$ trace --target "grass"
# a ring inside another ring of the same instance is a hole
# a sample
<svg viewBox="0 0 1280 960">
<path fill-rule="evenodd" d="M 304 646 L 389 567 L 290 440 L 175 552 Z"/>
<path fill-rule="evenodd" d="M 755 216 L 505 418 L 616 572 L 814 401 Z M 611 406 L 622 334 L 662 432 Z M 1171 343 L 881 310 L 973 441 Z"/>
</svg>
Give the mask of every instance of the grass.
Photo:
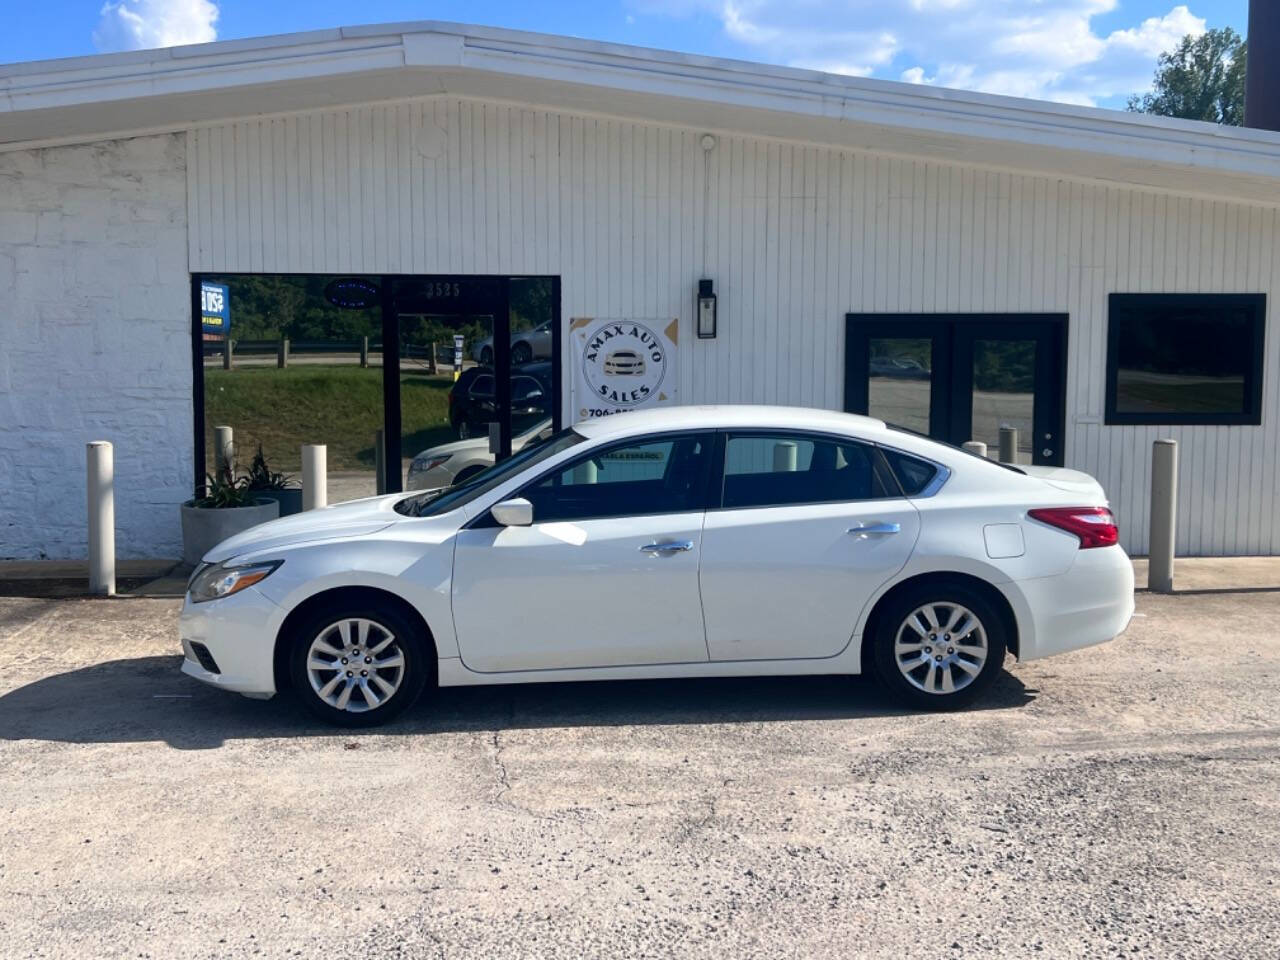
<svg viewBox="0 0 1280 960">
<path fill-rule="evenodd" d="M 283 369 L 259 367 L 230 370 L 205 368 L 206 457 L 211 470 L 214 425 L 232 425 L 239 464 L 246 467 L 260 441 L 272 469 L 296 474 L 300 469 L 300 446 L 305 443 L 326 443 L 329 470 L 372 470 L 375 460 L 374 447 L 375 433 L 383 424 L 382 369 L 338 365 L 332 366 L 302 365 Z M 450 374 L 434 376 L 406 372 L 401 378 L 403 453 L 408 458 L 430 446 L 455 439 L 447 421 L 447 396 L 453 380 Z"/>
</svg>

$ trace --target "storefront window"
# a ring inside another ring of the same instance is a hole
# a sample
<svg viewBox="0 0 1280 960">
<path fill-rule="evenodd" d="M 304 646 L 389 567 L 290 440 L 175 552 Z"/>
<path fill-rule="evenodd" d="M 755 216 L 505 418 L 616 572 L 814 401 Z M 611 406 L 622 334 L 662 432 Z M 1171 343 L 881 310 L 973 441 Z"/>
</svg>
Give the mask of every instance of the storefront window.
<svg viewBox="0 0 1280 960">
<path fill-rule="evenodd" d="M 1114 294 L 1110 297 L 1106 421 L 1111 424 L 1260 424 L 1265 306 L 1264 295 L 1172 295 Z"/>
</svg>

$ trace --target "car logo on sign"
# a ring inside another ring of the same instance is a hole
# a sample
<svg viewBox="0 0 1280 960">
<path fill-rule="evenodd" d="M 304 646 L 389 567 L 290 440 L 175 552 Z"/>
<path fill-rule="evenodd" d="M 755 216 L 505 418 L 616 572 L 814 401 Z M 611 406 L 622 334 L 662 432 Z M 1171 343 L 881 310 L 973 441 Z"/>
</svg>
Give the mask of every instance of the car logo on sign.
<svg viewBox="0 0 1280 960">
<path fill-rule="evenodd" d="M 637 406 L 654 396 L 666 373 L 667 359 L 665 345 L 658 335 L 648 327 L 634 321 L 611 321 L 592 333 L 583 350 L 583 371 L 586 382 L 597 398 L 608 403 L 626 407 Z"/>
</svg>

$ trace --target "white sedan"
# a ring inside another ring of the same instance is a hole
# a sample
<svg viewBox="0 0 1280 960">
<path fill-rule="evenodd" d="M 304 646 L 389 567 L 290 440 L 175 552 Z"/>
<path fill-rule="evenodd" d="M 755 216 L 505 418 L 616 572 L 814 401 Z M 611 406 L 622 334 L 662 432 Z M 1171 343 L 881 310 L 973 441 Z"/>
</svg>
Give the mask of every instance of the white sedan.
<svg viewBox="0 0 1280 960">
<path fill-rule="evenodd" d="M 493 465 L 496 457 L 490 450 L 488 437 L 479 437 L 442 444 L 423 451 L 413 458 L 407 472 L 406 489 L 410 491 L 439 491 L 452 485 L 465 483 L 477 474 Z M 550 437 L 552 421 L 548 418 L 537 422 L 524 432 L 512 438 L 512 453 L 518 452 L 531 442 Z"/>
<path fill-rule="evenodd" d="M 269 522 L 227 540 L 209 552 L 191 580 L 180 621 L 185 673 L 218 687 L 263 698 L 290 686 L 309 709 L 331 722 L 355 726 L 384 722 L 436 686 L 577 680 L 872 672 L 901 699 L 916 707 L 948 708 L 968 703 L 996 678 L 1007 652 L 1028 661 L 1107 641 L 1125 629 L 1133 610 L 1133 574 L 1101 487 L 1086 474 L 1063 469 L 1003 466 L 864 417 L 812 410 L 727 405 L 639 412 L 582 423 L 537 443 L 442 494 L 392 495 L 348 503 Z"/>
</svg>

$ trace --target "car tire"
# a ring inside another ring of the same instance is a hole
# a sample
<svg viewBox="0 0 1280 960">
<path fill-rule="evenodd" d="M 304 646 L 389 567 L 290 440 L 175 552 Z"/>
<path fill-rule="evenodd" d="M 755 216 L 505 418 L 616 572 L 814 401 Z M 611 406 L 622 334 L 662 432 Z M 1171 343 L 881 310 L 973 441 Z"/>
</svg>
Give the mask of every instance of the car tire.
<svg viewBox="0 0 1280 960">
<path fill-rule="evenodd" d="M 910 588 L 891 598 L 877 613 L 870 631 L 872 669 L 880 683 L 897 699 L 912 707 L 936 710 L 956 709 L 968 705 L 991 685 L 1002 668 L 1008 640 L 1005 622 L 998 609 L 984 594 L 962 583 L 932 582 Z"/>
<path fill-rule="evenodd" d="M 524 342 L 520 342 L 513 345 L 511 352 L 511 363 L 516 366 L 525 364 L 531 362 L 533 358 L 532 349 L 528 343 Z"/>
<path fill-rule="evenodd" d="M 474 432 L 467 420 L 463 419 L 458 422 L 455 427 L 457 436 L 459 440 L 465 440 L 470 439 L 474 436 Z"/>
<path fill-rule="evenodd" d="M 335 604 L 315 612 L 300 623 L 292 638 L 289 663 L 292 689 L 311 713 L 330 724 L 346 727 L 371 727 L 390 721 L 416 702 L 429 680 L 434 683 L 436 667 L 433 645 L 422 632 L 422 626 L 393 606 L 384 607 L 369 603 Z M 321 662 L 334 665 L 320 670 L 316 664 Z M 361 646 L 361 634 L 368 646 Z"/>
<path fill-rule="evenodd" d="M 485 346 L 480 353 L 480 359 L 479 361 L 482 366 L 492 366 L 494 359 L 494 354 L 491 347 Z"/>
</svg>

